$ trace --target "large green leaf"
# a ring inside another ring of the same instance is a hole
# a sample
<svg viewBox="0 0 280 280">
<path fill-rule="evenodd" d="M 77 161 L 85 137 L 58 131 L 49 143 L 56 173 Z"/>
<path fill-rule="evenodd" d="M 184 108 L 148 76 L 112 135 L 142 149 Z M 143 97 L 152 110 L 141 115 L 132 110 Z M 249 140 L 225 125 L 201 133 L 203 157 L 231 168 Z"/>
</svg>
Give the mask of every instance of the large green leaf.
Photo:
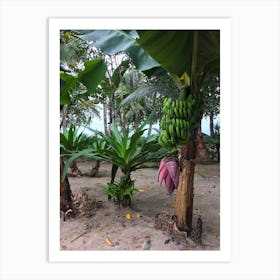
<svg viewBox="0 0 280 280">
<path fill-rule="evenodd" d="M 60 73 L 60 104 L 62 105 L 71 104 L 71 99 L 70 95 L 73 90 L 78 87 L 81 82 L 87 89 L 87 91 L 79 96 L 80 98 L 84 98 L 92 93 L 104 78 L 107 69 L 107 65 L 105 63 L 102 58 L 96 58 L 96 59 L 85 62 L 84 66 L 85 66 L 84 70 L 80 71 L 77 77 L 63 72 Z"/>
<path fill-rule="evenodd" d="M 71 75 L 64 72 L 61 72 L 60 75 L 60 105 L 66 105 L 71 103 L 70 93 L 74 88 L 78 86 L 78 82 L 77 78 Z"/>
<path fill-rule="evenodd" d="M 127 69 L 129 68 L 129 60 L 125 60 L 114 70 L 111 80 L 113 84 L 114 82 L 114 86 L 117 88 L 118 87 L 122 77 Z"/>
<path fill-rule="evenodd" d="M 96 46 L 100 48 L 103 52 L 111 55 L 115 55 L 119 53 L 124 52 L 128 54 L 132 61 L 139 70 L 142 71 L 148 70 L 160 66 L 157 62 L 144 51 L 135 40 L 136 35 L 135 31 L 133 32 L 126 31 L 120 30 L 83 30 L 84 34 L 78 36 L 87 41 L 92 42 Z"/>
<path fill-rule="evenodd" d="M 89 91 L 94 90 L 95 90 L 98 85 L 103 78 L 104 78 L 107 68 L 106 64 L 105 63 L 102 58 L 97 58 L 97 59 L 85 62 L 85 69 L 78 74 L 78 80 L 84 84 L 87 88 Z"/>
<path fill-rule="evenodd" d="M 140 36 L 137 41 L 142 48 L 148 53 L 164 68 L 171 73 L 181 76 L 186 71 L 190 76 L 192 63 L 193 47 L 194 30 L 152 30 L 146 31 L 137 31 Z M 212 73 L 219 74 L 220 54 L 220 32 L 217 30 L 197 30 L 198 37 L 197 40 L 197 60 L 196 71 L 199 73 Z"/>
</svg>

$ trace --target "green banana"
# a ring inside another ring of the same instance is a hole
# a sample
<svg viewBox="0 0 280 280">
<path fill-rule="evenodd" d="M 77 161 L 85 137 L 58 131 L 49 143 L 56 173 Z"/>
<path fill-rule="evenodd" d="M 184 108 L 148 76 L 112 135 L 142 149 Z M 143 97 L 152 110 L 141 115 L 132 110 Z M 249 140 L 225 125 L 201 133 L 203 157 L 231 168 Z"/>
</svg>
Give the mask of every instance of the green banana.
<svg viewBox="0 0 280 280">
<path fill-rule="evenodd" d="M 180 127 L 178 126 L 176 126 L 175 130 L 176 128 L 176 136 L 177 138 L 181 138 Z"/>
<path fill-rule="evenodd" d="M 169 124 L 168 131 L 172 139 L 173 138 L 176 136 L 174 130 L 174 126 L 171 124 Z"/>
<path fill-rule="evenodd" d="M 163 130 L 162 133 L 163 138 L 167 140 L 166 141 L 170 138 L 168 133 L 167 130 Z"/>
<path fill-rule="evenodd" d="M 183 117 L 186 118 L 187 118 L 187 110 L 186 106 L 183 110 Z"/>
<path fill-rule="evenodd" d="M 161 129 L 165 128 L 163 127 L 164 125 L 164 120 L 161 120 L 160 125 Z"/>
<path fill-rule="evenodd" d="M 180 108 L 178 107 L 174 109 L 176 110 L 176 112 L 175 116 L 176 114 L 176 117 L 181 117 L 180 112 Z"/>
<path fill-rule="evenodd" d="M 176 128 L 177 123 L 176 122 L 176 118 L 173 118 L 171 122 L 174 128 L 175 126 Z"/>
<path fill-rule="evenodd" d="M 158 142 L 160 146 L 165 146 L 165 145 L 162 140 L 162 136 L 161 134 L 158 138 Z"/>
<path fill-rule="evenodd" d="M 176 127 L 177 125 L 180 129 L 181 127 L 181 121 L 182 119 L 177 118 L 176 121 Z"/>
<path fill-rule="evenodd" d="M 184 129 L 188 129 L 188 122 L 186 120 L 182 120 L 183 126 Z"/>
<path fill-rule="evenodd" d="M 180 127 L 182 129 L 184 129 L 183 119 L 180 119 L 180 123 L 179 121 Z"/>
<path fill-rule="evenodd" d="M 167 106 L 170 106 L 172 102 L 172 98 L 170 97 L 169 97 L 167 102 Z"/>
</svg>

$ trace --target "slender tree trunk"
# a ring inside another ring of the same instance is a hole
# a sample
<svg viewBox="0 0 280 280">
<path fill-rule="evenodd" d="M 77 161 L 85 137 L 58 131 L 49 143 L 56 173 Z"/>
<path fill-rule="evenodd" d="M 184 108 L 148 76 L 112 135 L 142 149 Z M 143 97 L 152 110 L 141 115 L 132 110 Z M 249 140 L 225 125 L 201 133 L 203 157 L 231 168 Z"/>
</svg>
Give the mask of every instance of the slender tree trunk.
<svg viewBox="0 0 280 280">
<path fill-rule="evenodd" d="M 100 165 L 100 160 L 97 160 L 95 165 L 88 174 L 89 177 L 96 177 L 99 171 Z"/>
<path fill-rule="evenodd" d="M 123 108 L 123 113 L 120 115 L 122 115 L 121 126 L 122 134 L 125 135 L 126 131 L 126 125 L 125 112 L 125 108 Z"/>
<path fill-rule="evenodd" d="M 153 123 L 151 119 L 149 126 L 147 134 L 148 136 L 148 138 L 151 134 Z M 154 94 L 153 97 L 152 102 L 152 106 L 155 107 L 156 99 L 156 94 Z"/>
<path fill-rule="evenodd" d="M 78 167 L 76 162 L 74 160 L 70 165 L 69 167 L 71 168 L 71 176 L 81 176 L 82 174 L 82 173 Z"/>
<path fill-rule="evenodd" d="M 104 132 L 107 136 L 109 134 L 108 129 L 108 125 L 107 112 L 107 108 L 106 101 L 104 101 L 103 106 L 103 118 L 104 128 Z"/>
<path fill-rule="evenodd" d="M 72 197 L 72 193 L 69 182 L 67 176 L 66 177 L 63 181 L 62 179 L 62 175 L 64 167 L 64 162 L 62 158 L 60 158 L 60 210 L 64 213 L 65 213 L 69 210 L 71 210 L 71 214 L 73 217 L 74 213 L 74 210 Z"/>
<path fill-rule="evenodd" d="M 209 117 L 210 119 L 210 136 L 213 136 L 214 134 L 214 116 L 213 112 L 211 112 Z"/>
<path fill-rule="evenodd" d="M 66 127 L 67 123 L 67 105 L 63 105 L 62 110 L 62 120 L 60 125 L 60 129 L 62 129 L 62 130 Z"/>
<path fill-rule="evenodd" d="M 125 207 L 130 207 L 131 205 L 131 199 L 129 195 L 125 195 L 123 198 L 123 200 L 121 202 L 124 208 Z M 126 174 L 124 175 L 126 178 L 125 189 L 131 187 L 131 179 L 130 174 Z"/>
<path fill-rule="evenodd" d="M 151 135 L 152 127 L 153 125 L 151 121 L 148 128 L 147 136 L 149 137 Z"/>
<path fill-rule="evenodd" d="M 126 112 L 125 107 L 122 107 L 120 111 L 121 121 L 121 126 L 122 134 L 125 135 L 126 129 L 126 121 L 125 116 Z M 121 94 L 121 101 L 123 101 L 124 97 L 123 99 L 123 94 Z M 122 114 L 121 112 L 122 109 Z"/>
</svg>

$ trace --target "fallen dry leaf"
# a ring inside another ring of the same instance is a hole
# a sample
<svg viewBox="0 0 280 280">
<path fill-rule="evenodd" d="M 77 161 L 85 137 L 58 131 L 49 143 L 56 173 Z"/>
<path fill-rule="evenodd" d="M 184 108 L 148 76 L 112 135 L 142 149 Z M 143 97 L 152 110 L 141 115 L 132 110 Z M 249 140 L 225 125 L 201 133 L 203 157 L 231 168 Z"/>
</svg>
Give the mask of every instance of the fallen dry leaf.
<svg viewBox="0 0 280 280">
<path fill-rule="evenodd" d="M 62 245 L 62 250 L 68 250 L 68 249 L 66 245 Z"/>
<path fill-rule="evenodd" d="M 137 218 L 143 217 L 142 216 L 142 215 L 138 213 L 136 214 Z"/>
<path fill-rule="evenodd" d="M 106 242 L 109 246 L 113 246 L 113 244 L 109 237 L 108 236 L 105 240 Z"/>
<path fill-rule="evenodd" d="M 204 193 L 203 192 L 199 192 L 199 194 L 198 192 L 196 196 L 199 197 L 204 195 Z"/>
<path fill-rule="evenodd" d="M 143 189 L 138 189 L 139 192 L 145 192 L 145 190 Z"/>
<path fill-rule="evenodd" d="M 125 218 L 129 220 L 131 219 L 131 215 L 132 214 L 128 213 L 126 215 L 125 213 Z"/>
</svg>

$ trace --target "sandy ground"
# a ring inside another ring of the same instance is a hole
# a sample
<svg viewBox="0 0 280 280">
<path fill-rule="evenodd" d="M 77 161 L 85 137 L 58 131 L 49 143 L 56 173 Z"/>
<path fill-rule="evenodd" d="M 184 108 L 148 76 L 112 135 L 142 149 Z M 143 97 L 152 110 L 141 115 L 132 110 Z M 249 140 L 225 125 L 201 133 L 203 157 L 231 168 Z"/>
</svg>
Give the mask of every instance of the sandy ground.
<svg viewBox="0 0 280 280">
<path fill-rule="evenodd" d="M 103 193 L 103 189 L 110 180 L 110 175 L 111 165 L 102 162 L 98 176 L 93 178 L 83 176 L 79 177 L 70 177 L 69 180 L 73 194 L 76 196 L 77 200 L 86 200 L 86 206 L 80 205 L 81 209 L 87 208 L 87 211 L 81 213 L 80 217 L 73 219 L 68 217 L 65 221 L 61 217 L 61 228 L 60 238 L 61 250 L 141 250 L 145 249 L 154 250 L 219 250 L 220 242 L 220 169 L 218 164 L 211 164 L 207 165 L 201 164 L 196 165 L 194 197 L 194 208 L 193 225 L 195 225 L 199 214 L 201 216 L 203 224 L 202 243 L 198 244 L 191 243 L 183 237 L 177 236 L 170 237 L 164 225 L 159 230 L 155 226 L 155 216 L 160 217 L 168 224 L 170 220 L 169 217 L 174 214 L 175 192 L 170 197 L 167 193 L 165 186 L 159 187 L 157 180 L 157 169 L 153 168 L 138 170 L 132 173 L 132 179 L 136 179 L 135 186 L 141 191 L 136 193 L 133 198 L 131 208 L 124 208 L 117 205 L 112 201 L 107 201 L 107 196 Z M 93 163 L 89 161 L 78 162 L 78 166 L 82 172 L 89 172 Z"/>
</svg>

